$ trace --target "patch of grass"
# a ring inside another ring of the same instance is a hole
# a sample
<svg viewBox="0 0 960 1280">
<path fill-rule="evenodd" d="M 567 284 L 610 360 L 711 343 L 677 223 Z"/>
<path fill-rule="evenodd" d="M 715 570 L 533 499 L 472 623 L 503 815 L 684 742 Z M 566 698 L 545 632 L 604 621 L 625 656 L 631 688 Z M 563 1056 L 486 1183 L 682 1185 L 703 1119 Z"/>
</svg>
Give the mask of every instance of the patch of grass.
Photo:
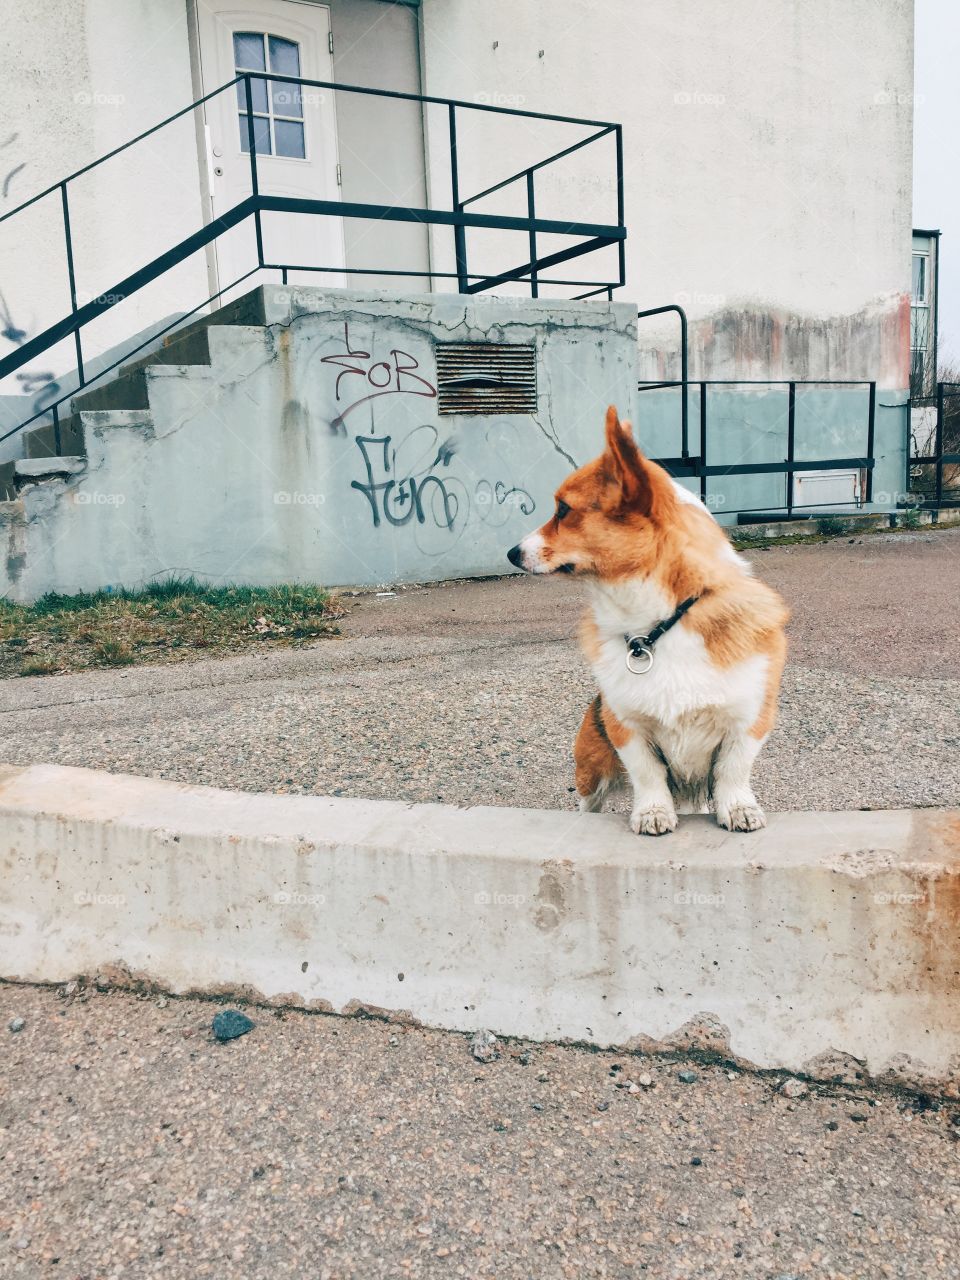
<svg viewBox="0 0 960 1280">
<path fill-rule="evenodd" d="M 321 587 L 291 584 L 265 588 L 237 586 L 213 587 L 187 577 L 160 580 L 137 592 L 123 590 L 67 595 L 47 594 L 28 607 L 0 600 L 0 676 L 48 674 L 145 662 L 183 660 L 197 653 L 237 652 L 253 646 L 298 644 L 339 632 L 335 622 L 342 614 L 335 600 Z"/>
<path fill-rule="evenodd" d="M 898 511 L 898 524 L 905 529 L 919 529 L 921 526 L 919 506 Z"/>
<path fill-rule="evenodd" d="M 819 532 L 826 537 L 835 537 L 840 536 L 848 532 L 849 523 L 838 516 L 819 516 Z"/>
<path fill-rule="evenodd" d="M 55 660 L 38 658 L 25 660 L 19 673 L 24 676 L 53 674 L 59 669 Z"/>
</svg>

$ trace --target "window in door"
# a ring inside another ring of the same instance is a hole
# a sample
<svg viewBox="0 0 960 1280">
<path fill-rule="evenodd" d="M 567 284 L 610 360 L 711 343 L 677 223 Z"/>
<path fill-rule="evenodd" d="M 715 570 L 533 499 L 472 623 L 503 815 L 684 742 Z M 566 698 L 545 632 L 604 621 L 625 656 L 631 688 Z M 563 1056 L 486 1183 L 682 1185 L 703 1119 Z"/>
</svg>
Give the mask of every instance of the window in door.
<svg viewBox="0 0 960 1280">
<path fill-rule="evenodd" d="M 306 159 L 301 85 L 262 79 L 251 79 L 250 84 L 255 149 L 258 154 L 294 159 Z M 300 77 L 300 51 L 297 42 L 267 33 L 255 32 L 235 32 L 233 38 L 235 71 L 239 74 L 243 72 L 273 72 L 277 75 Z M 249 151 L 248 123 L 245 81 L 237 84 L 241 149 L 244 153 Z"/>
</svg>

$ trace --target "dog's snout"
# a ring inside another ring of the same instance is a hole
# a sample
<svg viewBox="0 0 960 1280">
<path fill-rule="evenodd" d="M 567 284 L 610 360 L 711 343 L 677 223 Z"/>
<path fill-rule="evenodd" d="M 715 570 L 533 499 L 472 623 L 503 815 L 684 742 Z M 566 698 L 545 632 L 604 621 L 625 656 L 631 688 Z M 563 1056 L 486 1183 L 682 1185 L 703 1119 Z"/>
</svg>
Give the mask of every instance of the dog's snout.
<svg viewBox="0 0 960 1280">
<path fill-rule="evenodd" d="M 518 544 L 508 550 L 507 554 L 507 558 L 511 564 L 518 568 L 523 568 L 522 559 L 523 554 L 520 545 Z"/>
</svg>

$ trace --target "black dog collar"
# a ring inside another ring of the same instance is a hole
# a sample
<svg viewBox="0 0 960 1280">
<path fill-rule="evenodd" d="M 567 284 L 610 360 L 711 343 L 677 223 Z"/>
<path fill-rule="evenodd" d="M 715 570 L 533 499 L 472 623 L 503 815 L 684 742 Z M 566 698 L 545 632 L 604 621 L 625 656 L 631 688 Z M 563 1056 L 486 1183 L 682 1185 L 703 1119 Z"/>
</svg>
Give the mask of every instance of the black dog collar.
<svg viewBox="0 0 960 1280">
<path fill-rule="evenodd" d="M 626 663 L 629 670 L 636 674 L 644 674 L 650 671 L 654 662 L 654 647 L 658 640 L 680 621 L 690 608 L 702 597 L 698 595 L 686 599 L 680 603 L 670 617 L 660 622 L 645 635 L 623 635 L 627 648 Z"/>
</svg>

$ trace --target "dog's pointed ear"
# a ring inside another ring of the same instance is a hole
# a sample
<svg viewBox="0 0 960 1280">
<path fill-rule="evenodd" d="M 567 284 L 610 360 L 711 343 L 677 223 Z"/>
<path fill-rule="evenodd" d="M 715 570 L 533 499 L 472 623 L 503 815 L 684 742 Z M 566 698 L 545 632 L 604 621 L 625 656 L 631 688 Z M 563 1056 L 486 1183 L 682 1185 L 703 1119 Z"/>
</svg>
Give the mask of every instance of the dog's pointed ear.
<svg viewBox="0 0 960 1280">
<path fill-rule="evenodd" d="M 604 458 L 606 472 L 619 491 L 618 505 L 629 506 L 642 511 L 648 511 L 652 501 L 652 489 L 645 459 L 635 444 L 630 421 L 620 421 L 616 407 L 610 404 L 607 411 L 605 427 L 606 447 Z"/>
</svg>

